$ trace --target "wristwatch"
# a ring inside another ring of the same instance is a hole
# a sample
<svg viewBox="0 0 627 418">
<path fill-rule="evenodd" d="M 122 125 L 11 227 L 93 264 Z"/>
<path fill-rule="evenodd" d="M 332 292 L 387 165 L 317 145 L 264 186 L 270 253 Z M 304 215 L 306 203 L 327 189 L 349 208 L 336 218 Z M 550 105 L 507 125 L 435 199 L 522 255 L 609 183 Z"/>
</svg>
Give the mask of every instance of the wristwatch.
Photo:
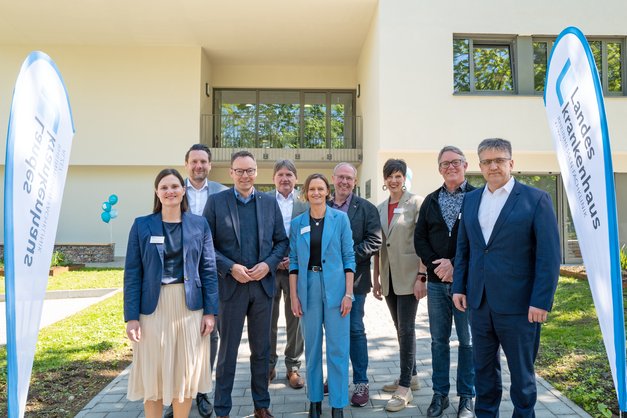
<svg viewBox="0 0 627 418">
<path fill-rule="evenodd" d="M 417 275 L 422 283 L 426 283 L 427 281 L 427 273 L 425 272 L 418 272 Z"/>
</svg>

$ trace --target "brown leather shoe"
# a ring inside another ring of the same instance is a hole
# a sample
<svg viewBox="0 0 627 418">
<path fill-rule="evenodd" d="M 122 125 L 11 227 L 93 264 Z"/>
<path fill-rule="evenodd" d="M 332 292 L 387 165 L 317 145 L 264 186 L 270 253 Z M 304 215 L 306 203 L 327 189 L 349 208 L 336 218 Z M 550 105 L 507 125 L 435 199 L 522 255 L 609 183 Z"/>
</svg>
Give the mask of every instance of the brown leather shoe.
<svg viewBox="0 0 627 418">
<path fill-rule="evenodd" d="M 289 382 L 290 387 L 294 389 L 299 389 L 303 388 L 305 383 L 304 380 L 299 374 L 297 370 L 292 370 L 294 371 L 288 371 L 286 377 Z"/>
<path fill-rule="evenodd" d="M 217 416 L 217 418 L 229 418 L 228 414 L 227 416 Z"/>
<path fill-rule="evenodd" d="M 273 368 L 269 371 L 268 375 L 268 379 L 269 383 L 273 381 L 276 377 L 276 370 L 277 369 Z"/>
<path fill-rule="evenodd" d="M 270 409 L 264 408 L 258 408 L 260 409 L 255 409 L 254 414 L 254 418 L 274 418 L 274 417 L 269 410 Z"/>
</svg>

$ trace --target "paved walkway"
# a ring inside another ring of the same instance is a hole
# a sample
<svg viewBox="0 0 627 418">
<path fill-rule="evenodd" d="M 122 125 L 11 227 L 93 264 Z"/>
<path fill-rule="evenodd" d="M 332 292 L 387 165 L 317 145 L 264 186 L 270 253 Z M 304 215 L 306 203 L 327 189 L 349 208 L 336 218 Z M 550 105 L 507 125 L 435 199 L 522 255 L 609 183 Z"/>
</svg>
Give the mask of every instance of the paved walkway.
<svg viewBox="0 0 627 418">
<path fill-rule="evenodd" d="M 383 409 L 391 395 L 381 391 L 383 385 L 398 376 L 398 348 L 393 324 L 385 303 L 378 301 L 369 294 L 366 305 L 366 328 L 368 336 L 369 352 L 370 403 L 365 408 L 351 407 L 345 408 L 345 417 L 425 417 L 432 395 L 430 341 L 426 303 L 421 300 L 416 323 L 417 341 L 417 357 L 421 389 L 414 392 L 414 399 L 406 410 L 394 413 L 388 413 Z M 134 418 L 143 417 L 143 406 L 141 402 L 128 402 L 125 396 L 126 392 L 128 369 L 123 372 L 89 403 L 85 407 L 76 417 L 81 418 Z M 284 378 L 285 369 L 277 367 L 278 378 L 269 386 L 272 401 L 271 410 L 276 418 L 298 417 L 303 418 L 307 416 L 308 406 L 305 390 L 292 390 Z M 536 418 L 560 417 L 586 417 L 590 416 L 542 379 L 538 377 L 538 402 L 536 406 Z M 252 417 L 253 409 L 250 390 L 249 357 L 247 334 L 245 330 L 240 349 L 233 393 L 233 407 L 231 417 Z M 503 417 L 511 416 L 513 409 L 509 396 L 509 372 L 504 364 L 503 372 L 504 394 L 500 411 Z M 451 401 L 452 405 L 445 411 L 444 418 L 456 418 L 457 398 L 452 396 Z M 453 341 L 451 353 L 452 368 L 456 366 L 457 350 L 457 341 Z M 279 353 L 283 350 L 285 343 L 284 328 L 280 328 L 279 339 Z M 330 417 L 330 410 L 326 397 L 323 406 L 323 416 Z M 195 418 L 200 417 L 194 404 L 190 417 Z M 452 388 L 455 388 L 454 378 L 451 377 Z M 278 364 L 283 365 L 281 356 Z"/>
</svg>

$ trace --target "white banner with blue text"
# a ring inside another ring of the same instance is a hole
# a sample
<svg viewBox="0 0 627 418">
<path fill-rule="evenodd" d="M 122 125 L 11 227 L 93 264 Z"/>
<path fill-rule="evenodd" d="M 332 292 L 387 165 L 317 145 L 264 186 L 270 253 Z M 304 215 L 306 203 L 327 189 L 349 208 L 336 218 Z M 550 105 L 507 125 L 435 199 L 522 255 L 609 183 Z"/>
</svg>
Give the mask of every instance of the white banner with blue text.
<svg viewBox="0 0 627 418">
<path fill-rule="evenodd" d="M 41 52 L 31 52 L 23 63 L 15 85 L 9 119 L 6 153 L 4 221 L 7 352 L 7 393 L 9 418 L 23 418 L 51 259 L 54 245 L 73 136 L 75 132 L 67 92 L 59 70 L 50 57 Z"/>
<path fill-rule="evenodd" d="M 554 44 L 548 65 L 544 99 L 546 111 L 575 228 L 578 242 L 584 262 L 610 365 L 621 411 L 627 411 L 626 385 L 625 334 L 616 201 L 611 151 L 601 83 L 590 47 L 582 32 L 578 28 L 570 27 L 563 30 Z"/>
</svg>

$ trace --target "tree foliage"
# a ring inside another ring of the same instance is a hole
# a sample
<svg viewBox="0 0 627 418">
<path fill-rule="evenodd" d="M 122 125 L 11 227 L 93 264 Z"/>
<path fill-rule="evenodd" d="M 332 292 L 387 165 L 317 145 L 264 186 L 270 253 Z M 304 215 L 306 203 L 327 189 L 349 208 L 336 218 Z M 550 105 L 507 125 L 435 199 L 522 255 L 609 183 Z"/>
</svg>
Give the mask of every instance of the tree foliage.
<svg viewBox="0 0 627 418">
<path fill-rule="evenodd" d="M 300 104 L 223 104 L 221 108 L 220 123 L 221 147 L 234 148 L 242 147 L 255 148 L 297 148 L 301 147 L 313 149 L 336 148 L 345 148 L 351 145 L 351 139 L 347 133 L 352 131 L 349 127 L 353 122 L 353 115 L 347 115 L 345 104 L 332 104 L 327 113 L 327 106 L 323 104 L 305 105 L 303 110 L 302 127 L 302 146 L 301 142 L 301 127 Z M 327 124 L 331 126 L 327 132 Z"/>
</svg>

